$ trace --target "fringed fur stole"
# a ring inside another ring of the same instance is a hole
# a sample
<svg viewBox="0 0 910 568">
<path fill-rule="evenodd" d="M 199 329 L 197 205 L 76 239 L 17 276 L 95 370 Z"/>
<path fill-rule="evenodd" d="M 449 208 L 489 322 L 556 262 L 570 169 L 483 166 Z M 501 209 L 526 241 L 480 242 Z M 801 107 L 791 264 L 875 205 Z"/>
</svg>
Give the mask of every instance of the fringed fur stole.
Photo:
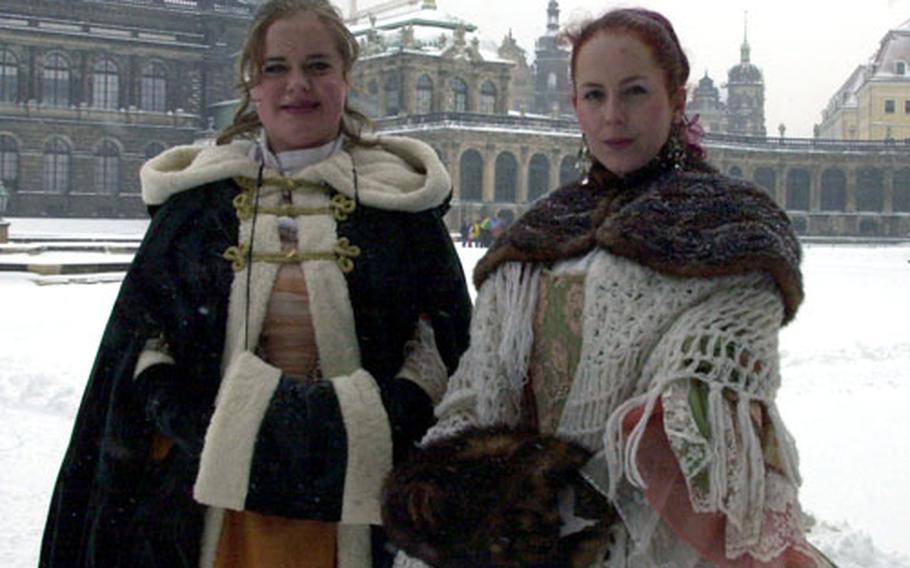
<svg viewBox="0 0 910 568">
<path fill-rule="evenodd" d="M 598 165 L 592 168 L 585 180 L 562 187 L 537 203 L 498 239 L 474 270 L 474 282 L 477 289 L 502 263 L 510 261 L 548 263 L 585 254 L 596 246 L 667 275 L 682 277 L 716 277 L 763 271 L 773 276 L 785 302 L 784 324 L 792 320 L 803 298 L 799 244 L 788 217 L 764 191 L 749 182 L 725 176 L 704 162 L 693 163 L 682 169 L 675 169 L 664 161 L 656 161 L 626 178 L 617 178 Z"/>
</svg>

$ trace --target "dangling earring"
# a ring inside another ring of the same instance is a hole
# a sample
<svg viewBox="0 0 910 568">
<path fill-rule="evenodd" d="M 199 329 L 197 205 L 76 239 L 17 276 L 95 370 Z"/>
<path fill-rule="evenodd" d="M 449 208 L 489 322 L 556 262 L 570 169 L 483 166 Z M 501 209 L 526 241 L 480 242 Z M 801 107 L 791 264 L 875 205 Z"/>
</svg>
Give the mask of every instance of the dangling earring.
<svg viewBox="0 0 910 568">
<path fill-rule="evenodd" d="M 672 168 L 676 170 L 681 170 L 685 165 L 686 155 L 685 144 L 683 140 L 683 130 L 685 127 L 685 120 L 683 117 L 680 121 L 675 121 L 671 128 L 667 143 L 667 151 L 666 158 Z"/>
<path fill-rule="evenodd" d="M 586 177 L 591 165 L 591 158 L 590 151 L 586 142 L 585 134 L 582 134 L 581 141 L 576 157 L 575 167 L 578 172 L 580 177 L 584 176 L 586 182 Z"/>
</svg>

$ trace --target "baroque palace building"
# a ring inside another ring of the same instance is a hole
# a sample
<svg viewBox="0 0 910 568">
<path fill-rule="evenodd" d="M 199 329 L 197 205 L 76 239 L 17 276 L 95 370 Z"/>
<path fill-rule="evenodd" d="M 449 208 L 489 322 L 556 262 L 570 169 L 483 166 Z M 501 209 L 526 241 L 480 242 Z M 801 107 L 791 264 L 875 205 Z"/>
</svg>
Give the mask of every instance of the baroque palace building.
<svg viewBox="0 0 910 568">
<path fill-rule="evenodd" d="M 478 37 L 476 27 L 440 12 L 435 1 L 404 0 L 384 3 L 385 13 L 363 12 L 351 22 L 367 53 L 355 71 L 354 83 L 377 128 L 383 132 L 417 137 L 432 145 L 448 167 L 454 184 L 453 206 L 448 218 L 451 227 L 492 215 L 513 217 L 546 192 L 580 175 L 576 166 L 581 137 L 575 119 L 566 111 L 553 106 L 563 88 L 557 77 L 568 77 L 568 51 L 553 40 L 559 27 L 557 1 L 547 2 L 546 33 L 536 45 L 562 50 L 562 68 L 554 69 L 556 57 L 528 66 L 520 49 L 516 51 L 509 35 L 498 48 Z M 766 137 L 764 121 L 764 85 L 761 71 L 751 61 L 748 41 L 744 38 L 739 61 L 728 73 L 728 100 L 713 118 L 719 126 L 708 133 L 705 142 L 710 162 L 729 175 L 749 179 L 765 189 L 788 212 L 800 234 L 828 237 L 910 238 L 910 146 L 883 143 Z M 538 89 L 530 113 L 525 94 L 519 101 L 510 73 L 518 73 L 525 85 L 528 68 Z M 693 97 L 720 97 L 709 77 L 694 90 Z"/>
<path fill-rule="evenodd" d="M 818 137 L 843 140 L 886 140 L 910 143 L 910 19 L 894 29 L 888 31 L 881 40 L 877 50 L 868 62 L 858 66 L 832 97 L 822 113 L 822 121 L 817 127 Z"/>
<path fill-rule="evenodd" d="M 0 178 L 12 196 L 7 214 L 92 217 L 145 216 L 139 193 L 138 169 L 145 160 L 172 145 L 191 143 L 207 130 L 210 104 L 234 97 L 233 61 L 252 16 L 252 5 L 233 0 L 5 0 L 0 7 Z"/>
<path fill-rule="evenodd" d="M 237 44 L 251 17 L 248 2 L 189 0 L 76 0 L 66 3 L 32 0 L 16 2 L 16 14 L 0 13 L 0 174 L 14 193 L 10 215 L 95 216 L 142 216 L 136 171 L 143 160 L 166 147 L 207 138 L 229 122 L 236 104 L 230 81 Z M 514 217 L 547 192 L 579 176 L 580 133 L 570 107 L 569 50 L 559 42 L 559 2 L 538 0 L 542 33 L 535 46 L 534 63 L 510 33 L 498 43 L 482 37 L 475 25 L 444 13 L 434 0 L 379 0 L 362 9 L 349 0 L 348 22 L 362 46 L 362 56 L 352 73 L 352 103 L 368 113 L 378 131 L 416 137 L 432 145 L 449 169 L 453 183 L 452 207 L 446 219 L 451 228 L 489 216 Z M 831 237 L 907 238 L 910 234 L 910 144 L 766 137 L 764 127 L 764 87 L 761 71 L 750 62 L 748 41 L 743 42 L 739 63 L 728 72 L 727 98 L 705 140 L 710 161 L 723 172 L 751 180 L 763 187 L 789 212 L 801 234 Z M 707 76 L 692 90 L 692 99 L 720 96 Z M 116 105 L 110 106 L 110 65 L 116 65 Z M 55 103 L 65 85 L 69 98 L 65 104 Z M 701 108 L 703 125 L 710 116 Z"/>
</svg>

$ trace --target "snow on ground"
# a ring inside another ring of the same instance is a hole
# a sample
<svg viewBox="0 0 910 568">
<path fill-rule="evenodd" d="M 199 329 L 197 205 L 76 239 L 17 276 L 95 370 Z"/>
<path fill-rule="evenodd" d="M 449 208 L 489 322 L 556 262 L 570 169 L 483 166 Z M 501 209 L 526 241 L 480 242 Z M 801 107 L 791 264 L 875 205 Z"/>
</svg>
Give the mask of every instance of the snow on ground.
<svg viewBox="0 0 910 568">
<path fill-rule="evenodd" d="M 807 298 L 796 320 L 782 332 L 781 341 L 783 382 L 779 400 L 781 411 L 799 445 L 804 483 L 801 494 L 806 511 L 817 521 L 810 538 L 844 568 L 910 568 L 910 484 L 907 480 L 910 463 L 910 333 L 906 330 L 910 308 L 910 246 L 887 247 L 807 245 L 804 270 Z M 0 273 L 0 509 L 0 567 L 29 568 L 36 564 L 47 504 L 85 381 L 119 284 L 105 283 L 38 286 L 32 277 L 19 273 Z M 134 234 L 145 225 L 129 222 L 89 221 L 56 227 L 56 231 Z M 458 247 L 468 276 L 484 249 Z M 15 237 L 18 222 L 14 218 L 11 228 Z M 44 229 L 44 224 L 19 223 Z"/>
</svg>

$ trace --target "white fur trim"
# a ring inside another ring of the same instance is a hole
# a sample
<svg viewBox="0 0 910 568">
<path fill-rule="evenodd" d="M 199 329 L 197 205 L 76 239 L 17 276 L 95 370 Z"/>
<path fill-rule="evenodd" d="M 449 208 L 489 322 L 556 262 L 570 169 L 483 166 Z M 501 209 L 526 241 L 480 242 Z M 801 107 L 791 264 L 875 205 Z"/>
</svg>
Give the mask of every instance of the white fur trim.
<svg viewBox="0 0 910 568">
<path fill-rule="evenodd" d="M 267 311 L 268 303 L 280 265 L 266 262 L 254 262 L 251 269 L 248 265 L 241 271 L 234 273 L 229 302 L 225 346 L 222 362 L 222 370 L 226 368 L 241 351 L 252 349 L 257 345 Z M 280 253 L 281 246 L 276 217 L 272 215 L 261 215 L 256 221 L 254 253 Z M 241 223 L 237 242 L 249 244 L 253 225 L 249 219 Z M 249 345 L 247 345 L 247 317 L 249 313 Z M 249 275 L 250 293 L 247 296 L 247 285 Z M 247 302 L 248 296 L 250 305 L 247 312 Z M 253 271 L 248 275 L 249 270 Z"/>
<path fill-rule="evenodd" d="M 181 191 L 208 183 L 236 176 L 257 177 L 258 164 L 247 157 L 246 153 L 250 142 L 241 142 L 233 144 L 218 146 L 177 146 L 162 153 L 145 163 L 140 170 L 140 177 L 143 201 L 149 205 L 158 205 L 163 203 L 171 196 Z"/>
<path fill-rule="evenodd" d="M 347 436 L 347 468 L 345 476 L 341 523 L 381 525 L 381 494 L 383 482 L 392 468 L 392 446 L 390 425 L 381 400 L 378 387 L 370 374 L 361 369 L 350 375 L 330 379 L 334 386 L 341 410 Z"/>
<path fill-rule="evenodd" d="M 221 535 L 223 527 L 224 509 L 213 507 L 208 507 L 205 514 L 204 525 L 200 550 L 200 560 L 199 564 L 200 568 L 214 568 Z"/>
<path fill-rule="evenodd" d="M 371 541 L 370 529 L 369 525 L 357 525 L 339 524 L 338 529 L 337 554 L 337 568 L 363 568 L 372 566 Z"/>
<path fill-rule="evenodd" d="M 250 352 L 243 352 L 232 363 L 222 379 L 219 396 L 212 419 L 207 431 L 194 490 L 194 497 L 199 503 L 243 511 L 248 489 L 251 465 L 259 428 L 281 377 L 281 371 L 267 364 Z"/>
<path fill-rule="evenodd" d="M 162 364 L 168 364 L 173 365 L 175 362 L 171 355 L 152 349 L 145 349 L 140 355 L 136 363 L 133 376 L 136 378 L 145 370 L 155 365 Z"/>
<path fill-rule="evenodd" d="M 439 206 L 451 192 L 451 181 L 447 171 L 431 146 L 415 139 L 400 137 L 378 136 L 374 146 L 357 146 L 338 152 L 330 158 L 297 172 L 293 177 L 330 185 L 336 190 L 350 197 L 355 197 L 354 168 L 357 173 L 357 198 L 362 204 L 382 209 L 415 212 Z M 252 141 L 238 141 L 228 145 L 216 146 L 180 146 L 172 148 L 145 163 L 140 170 L 143 201 L 149 205 L 160 205 L 176 193 L 208 183 L 237 176 L 257 177 L 259 163 L 249 157 Z M 269 170 L 266 177 L 277 175 Z"/>
</svg>

